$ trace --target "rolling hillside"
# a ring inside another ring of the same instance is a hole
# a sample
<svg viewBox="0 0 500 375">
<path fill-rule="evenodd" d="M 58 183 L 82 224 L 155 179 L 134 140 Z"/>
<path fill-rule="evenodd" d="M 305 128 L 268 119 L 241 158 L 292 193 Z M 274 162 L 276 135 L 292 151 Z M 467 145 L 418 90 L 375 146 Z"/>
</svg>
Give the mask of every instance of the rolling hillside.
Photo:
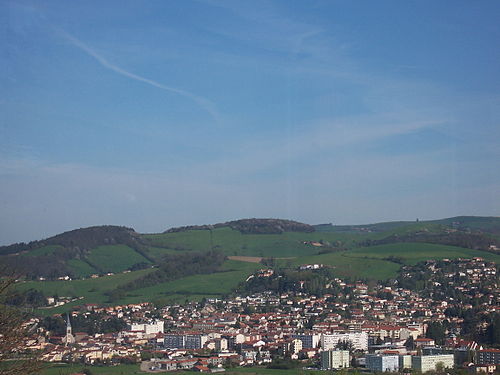
<svg viewBox="0 0 500 375">
<path fill-rule="evenodd" d="M 500 218 L 461 217 L 433 221 L 381 223 L 364 226 L 339 226 L 323 225 L 314 227 L 289 221 L 251 219 L 207 226 L 175 228 L 159 234 L 140 234 L 129 228 L 108 226 L 86 228 L 68 232 L 45 240 L 0 247 L 0 261 L 24 271 L 28 280 L 43 277 L 54 281 L 29 281 L 19 284 L 19 291 L 33 289 L 41 291 L 46 295 L 58 294 L 82 298 L 59 308 L 49 310 L 66 309 L 76 304 L 89 303 L 122 303 L 148 301 L 182 302 L 186 299 L 200 299 L 204 297 L 219 297 L 232 291 L 254 271 L 265 266 L 261 264 L 245 262 L 244 256 L 254 257 L 252 261 L 273 257 L 278 267 L 292 270 L 303 264 L 320 263 L 328 266 L 335 276 L 351 279 L 383 280 L 396 277 L 402 265 L 410 265 L 429 259 L 481 257 L 500 264 L 500 251 L 495 250 L 495 246 L 500 246 L 496 233 L 500 225 Z M 192 273 L 187 267 L 172 279 L 169 275 L 169 262 L 180 262 L 184 259 L 197 259 L 208 251 L 217 253 L 218 258 L 226 256 L 243 256 L 234 260 L 227 260 Z M 69 281 L 54 280 L 63 275 L 68 275 L 77 280 Z M 94 279 L 87 278 L 94 274 L 102 276 Z"/>
</svg>

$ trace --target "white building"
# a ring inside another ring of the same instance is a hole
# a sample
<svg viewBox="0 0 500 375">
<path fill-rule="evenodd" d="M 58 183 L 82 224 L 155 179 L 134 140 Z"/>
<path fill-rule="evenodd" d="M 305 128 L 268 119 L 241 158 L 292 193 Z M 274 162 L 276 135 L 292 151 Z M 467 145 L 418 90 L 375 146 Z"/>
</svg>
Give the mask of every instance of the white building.
<svg viewBox="0 0 500 375">
<path fill-rule="evenodd" d="M 371 354 L 366 356 L 366 367 L 374 372 L 397 372 L 399 369 L 399 355 L 375 355 Z"/>
<path fill-rule="evenodd" d="M 412 356 L 410 355 L 399 355 L 399 366 L 400 370 L 407 369 L 411 369 L 412 367 Z"/>
<path fill-rule="evenodd" d="M 353 349 L 367 351 L 368 349 L 368 332 L 349 332 L 345 333 L 337 332 L 332 334 L 323 334 L 321 337 L 321 347 L 325 350 L 331 350 L 336 348 L 339 342 L 348 342 L 352 343 Z"/>
<path fill-rule="evenodd" d="M 350 355 L 349 351 L 345 350 L 329 350 L 321 352 L 321 369 L 331 369 L 348 368 L 350 365 Z"/>
<path fill-rule="evenodd" d="M 130 330 L 133 331 L 144 331 L 146 335 L 147 334 L 151 334 L 162 333 L 164 332 L 164 321 L 159 320 L 149 323 L 134 323 L 130 325 Z"/>
<path fill-rule="evenodd" d="M 445 368 L 453 368 L 454 364 L 454 358 L 453 354 L 442 354 L 440 355 L 414 356 L 412 358 L 412 368 L 416 371 L 423 373 L 432 370 L 436 370 L 437 365 L 440 364 Z"/>
</svg>

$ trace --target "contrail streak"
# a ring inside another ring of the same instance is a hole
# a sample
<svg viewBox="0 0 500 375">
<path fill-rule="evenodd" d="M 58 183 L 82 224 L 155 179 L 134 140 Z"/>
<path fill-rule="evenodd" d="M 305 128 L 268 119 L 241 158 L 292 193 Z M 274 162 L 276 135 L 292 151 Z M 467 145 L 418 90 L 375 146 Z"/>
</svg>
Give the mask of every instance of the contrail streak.
<svg viewBox="0 0 500 375">
<path fill-rule="evenodd" d="M 196 103 L 212 116 L 217 123 L 219 116 L 215 108 L 215 106 L 210 100 L 187 91 L 168 86 L 155 81 L 130 72 L 110 62 L 91 48 L 76 38 L 65 31 L 60 29 L 56 30 L 66 39 L 70 41 L 75 46 L 82 50 L 95 59 L 104 67 L 124 76 L 150 85 L 155 87 L 181 95 L 190 99 Z"/>
</svg>

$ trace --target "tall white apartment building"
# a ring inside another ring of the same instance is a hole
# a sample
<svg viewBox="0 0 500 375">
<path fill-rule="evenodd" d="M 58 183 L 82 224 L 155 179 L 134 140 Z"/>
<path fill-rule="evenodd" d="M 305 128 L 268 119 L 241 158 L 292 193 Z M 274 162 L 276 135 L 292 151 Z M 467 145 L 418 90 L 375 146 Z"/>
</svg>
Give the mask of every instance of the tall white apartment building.
<svg viewBox="0 0 500 375">
<path fill-rule="evenodd" d="M 432 370 L 436 370 L 436 367 L 440 362 L 444 368 L 453 368 L 454 364 L 454 354 L 442 354 L 440 355 L 412 356 L 412 368 L 416 371 L 423 373 Z"/>
<path fill-rule="evenodd" d="M 331 369 L 348 368 L 350 365 L 350 355 L 349 351 L 345 350 L 329 350 L 321 352 L 321 369 Z"/>
<path fill-rule="evenodd" d="M 321 337 L 321 346 L 323 350 L 331 350 L 336 348 L 339 342 L 351 342 L 353 346 L 353 349 L 367 351 L 368 349 L 368 332 L 348 332 L 344 333 L 338 332 L 330 334 L 323 334 Z"/>
</svg>

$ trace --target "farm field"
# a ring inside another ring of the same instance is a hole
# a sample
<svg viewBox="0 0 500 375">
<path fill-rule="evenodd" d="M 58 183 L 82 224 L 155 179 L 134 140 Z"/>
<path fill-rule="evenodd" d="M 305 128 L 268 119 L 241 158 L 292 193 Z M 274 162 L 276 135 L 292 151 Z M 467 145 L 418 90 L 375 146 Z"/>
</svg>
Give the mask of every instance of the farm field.
<svg viewBox="0 0 500 375">
<path fill-rule="evenodd" d="M 313 256 L 301 257 L 289 260 L 279 260 L 279 263 L 284 266 L 290 265 L 295 266 L 306 264 L 320 263 L 332 267 L 334 274 L 341 278 L 383 280 L 397 276 L 400 265 L 393 262 L 380 259 L 372 259 L 368 262 L 364 258 L 351 257 L 347 254 L 351 252 L 346 251 L 342 252 L 337 252 Z"/>
<path fill-rule="evenodd" d="M 486 252 L 452 246 L 423 243 L 395 243 L 354 249 L 345 253 L 345 256 L 361 258 L 387 258 L 392 256 L 400 258 L 406 264 L 412 265 L 429 259 L 443 259 L 448 258 L 450 259 L 480 257 L 500 264 L 500 255 L 498 255 Z"/>
<path fill-rule="evenodd" d="M 58 364 L 59 365 L 54 365 L 43 370 L 39 375 L 68 375 L 77 372 L 81 372 L 85 369 L 89 369 L 93 374 L 100 375 L 122 375 L 145 374 L 147 373 L 140 371 L 140 365 L 123 365 L 106 367 Z M 240 367 L 227 369 L 223 374 L 232 375 L 307 375 L 324 373 L 317 370 L 291 369 L 284 370 L 278 369 L 268 369 L 264 367 Z M 172 374 L 179 375 L 187 375 L 194 373 L 191 371 L 176 371 Z"/>
<path fill-rule="evenodd" d="M 86 262 L 80 259 L 71 259 L 67 261 L 67 262 L 70 267 L 75 273 L 76 276 L 80 278 L 84 278 L 88 277 L 93 274 L 98 273 L 100 272 L 91 266 Z"/>
<path fill-rule="evenodd" d="M 140 371 L 139 365 L 130 365 L 108 366 L 85 366 L 74 364 L 58 364 L 46 368 L 42 371 L 41 371 L 40 375 L 67 375 L 75 373 L 82 373 L 84 369 L 91 370 L 92 374 L 101 375 L 122 375 L 145 374 L 145 372 Z"/>
<path fill-rule="evenodd" d="M 360 234 L 347 234 L 331 232 L 315 232 L 311 233 L 293 232 L 287 232 L 280 234 L 243 234 L 228 227 L 213 229 L 211 235 L 209 230 L 195 230 L 173 233 L 142 235 L 151 242 L 152 246 L 162 247 L 179 251 L 208 251 L 213 244 L 214 249 L 223 251 L 226 255 L 237 256 L 272 257 L 291 257 L 317 254 L 321 249 L 304 243 L 308 241 L 327 241 L 333 244 L 339 241 L 347 245 L 352 245 L 355 240 L 363 239 L 366 235 Z"/>
<path fill-rule="evenodd" d="M 88 260 L 94 267 L 99 269 L 103 272 L 120 272 L 128 269 L 135 264 L 144 262 L 145 263 L 152 263 L 146 259 L 146 258 L 130 247 L 123 245 L 111 245 L 107 246 L 100 246 L 91 250 L 87 257 Z"/>
<path fill-rule="evenodd" d="M 62 281 L 29 281 L 16 284 L 16 286 L 20 291 L 31 289 L 39 290 L 47 296 L 55 295 L 73 297 L 83 297 L 82 299 L 54 308 L 37 310 L 42 314 L 47 315 L 64 312 L 71 308 L 72 306 L 90 303 L 98 303 L 103 304 L 107 302 L 106 292 L 114 289 L 117 287 L 146 274 L 154 269 L 146 269 L 132 272 L 116 274 L 111 276 L 105 276 L 93 279 Z"/>
<path fill-rule="evenodd" d="M 165 248 L 151 246 L 147 248 L 146 252 L 149 257 L 157 261 L 161 261 L 162 257 L 166 255 L 173 254 L 178 254 L 182 252 L 177 250 Z"/>
<path fill-rule="evenodd" d="M 203 275 L 195 275 L 141 289 L 134 290 L 125 296 L 113 302 L 113 304 L 118 304 L 144 302 L 150 302 L 161 299 L 166 302 L 183 302 L 187 299 L 192 300 L 199 300 L 205 297 L 219 297 L 224 294 L 230 293 L 237 285 L 257 269 L 261 267 L 260 264 L 229 260 L 222 265 L 221 272 Z M 74 306 L 91 303 L 105 304 L 109 302 L 105 293 L 113 290 L 120 286 L 155 270 L 151 269 L 142 270 L 106 276 L 94 279 L 63 281 L 30 281 L 17 284 L 17 288 L 21 290 L 36 289 L 42 291 L 47 297 L 52 295 L 82 297 L 83 298 L 55 308 L 37 310 L 44 315 L 48 315 L 65 312 Z"/>
<path fill-rule="evenodd" d="M 229 260 L 224 263 L 221 272 L 216 272 L 218 273 L 194 275 L 167 282 L 162 283 L 149 287 L 133 290 L 127 296 L 122 299 L 123 303 L 133 303 L 143 301 L 149 301 L 160 300 L 163 302 L 184 302 L 186 299 L 191 300 L 200 300 L 205 297 L 221 297 L 222 295 L 231 293 L 237 286 L 256 270 L 262 267 L 261 264 Z"/>
<path fill-rule="evenodd" d="M 54 245 L 47 245 L 49 246 L 44 246 L 34 250 L 32 250 L 22 255 L 27 256 L 43 256 L 47 255 L 52 254 L 57 250 L 59 249 L 63 249 L 63 247 L 62 246 Z"/>
</svg>

